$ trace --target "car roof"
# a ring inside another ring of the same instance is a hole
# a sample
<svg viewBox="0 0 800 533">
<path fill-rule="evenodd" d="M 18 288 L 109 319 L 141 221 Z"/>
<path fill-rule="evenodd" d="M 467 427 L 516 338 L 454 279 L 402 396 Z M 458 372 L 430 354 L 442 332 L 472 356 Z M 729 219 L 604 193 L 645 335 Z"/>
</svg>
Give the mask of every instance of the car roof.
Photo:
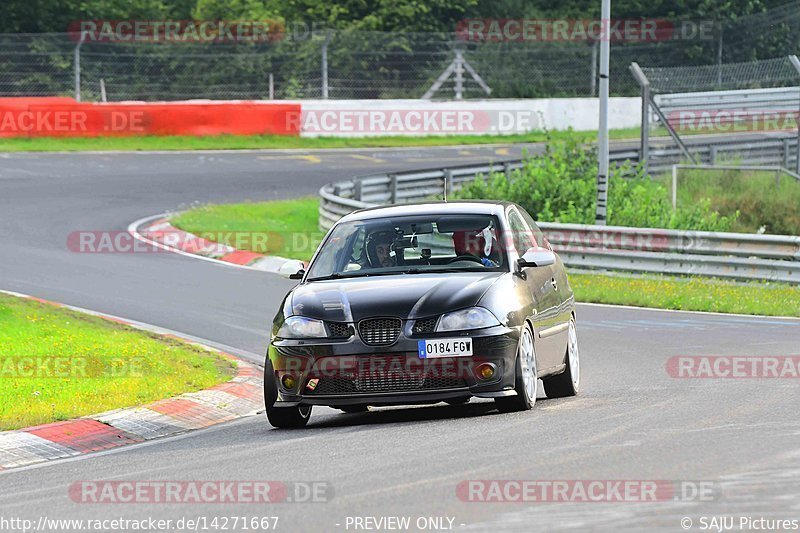
<svg viewBox="0 0 800 533">
<path fill-rule="evenodd" d="M 346 222 L 360 220 L 366 220 L 389 217 L 438 214 L 480 214 L 501 216 L 508 205 L 515 205 L 510 202 L 485 200 L 458 200 L 456 201 L 447 201 L 424 202 L 384 206 L 379 206 L 358 210 L 343 217 L 339 222 Z"/>
</svg>

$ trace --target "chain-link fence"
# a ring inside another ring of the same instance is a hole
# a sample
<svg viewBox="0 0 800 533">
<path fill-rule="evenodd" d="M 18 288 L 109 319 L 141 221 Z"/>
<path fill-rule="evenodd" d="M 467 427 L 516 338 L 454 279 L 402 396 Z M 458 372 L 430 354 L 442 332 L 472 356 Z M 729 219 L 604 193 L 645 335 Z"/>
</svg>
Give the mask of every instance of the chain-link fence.
<svg viewBox="0 0 800 533">
<path fill-rule="evenodd" d="M 771 59 L 711 65 L 665 67 L 642 65 L 642 69 L 648 78 L 652 92 L 658 94 L 762 88 L 796 86 L 798 81 L 798 73 L 787 56 L 785 56 Z"/>
<path fill-rule="evenodd" d="M 727 157 L 732 159 L 747 158 L 753 147 L 750 142 L 764 135 L 778 141 L 778 153 L 771 156 L 782 160 L 783 165 L 800 175 L 800 158 L 792 157 L 800 148 L 800 60 L 795 54 L 777 58 L 715 65 L 663 67 L 646 67 L 633 63 L 630 70 L 640 86 L 643 105 L 640 151 L 640 160 L 648 167 L 667 152 L 661 142 L 651 150 L 650 136 L 668 132 L 686 160 L 694 164 L 699 163 L 686 147 L 686 137 L 695 134 L 746 134 L 747 138 L 741 138 L 736 150 L 728 150 Z M 712 149 L 708 155 L 708 163 L 718 164 L 717 149 Z"/>
<path fill-rule="evenodd" d="M 345 98 L 366 99 L 389 98 L 421 98 L 460 54 L 491 90 L 488 95 L 471 74 L 446 78 L 433 97 L 452 100 L 459 89 L 464 98 L 518 98 L 597 95 L 598 42 L 585 40 L 564 42 L 528 40 L 471 41 L 456 33 L 397 33 L 348 31 L 310 33 L 263 42 L 100 42 L 88 39 L 81 43 L 79 34 L 32 34 L 0 35 L 0 96 L 60 95 L 71 96 L 79 93 L 83 100 L 100 100 L 102 84 L 108 100 L 252 99 Z M 611 59 L 611 95 L 637 95 L 640 90 L 627 68 L 634 61 L 645 67 L 659 67 L 661 74 L 652 71 L 667 92 L 705 87 L 717 89 L 735 86 L 743 79 L 761 86 L 778 86 L 786 81 L 785 73 L 757 60 L 800 52 L 800 1 L 729 24 L 715 26 L 714 34 L 652 42 L 613 42 Z M 742 75 L 742 67 L 728 68 L 724 63 L 752 60 L 753 68 Z"/>
</svg>

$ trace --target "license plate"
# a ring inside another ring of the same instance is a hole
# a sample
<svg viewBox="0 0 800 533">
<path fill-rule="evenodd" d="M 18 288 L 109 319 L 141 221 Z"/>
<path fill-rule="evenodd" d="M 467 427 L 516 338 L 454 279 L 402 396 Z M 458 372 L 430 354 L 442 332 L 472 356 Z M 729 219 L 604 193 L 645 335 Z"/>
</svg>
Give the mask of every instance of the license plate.
<svg viewBox="0 0 800 533">
<path fill-rule="evenodd" d="M 418 341 L 418 352 L 420 358 L 430 358 L 473 356 L 472 338 L 442 338 L 444 339 L 424 340 Z"/>
</svg>

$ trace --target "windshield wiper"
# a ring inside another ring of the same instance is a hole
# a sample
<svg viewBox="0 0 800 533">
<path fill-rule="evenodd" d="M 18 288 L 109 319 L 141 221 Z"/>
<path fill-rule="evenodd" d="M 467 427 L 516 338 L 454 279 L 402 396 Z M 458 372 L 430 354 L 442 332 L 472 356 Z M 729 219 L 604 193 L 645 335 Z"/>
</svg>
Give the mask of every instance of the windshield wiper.
<svg viewBox="0 0 800 533">
<path fill-rule="evenodd" d="M 357 271 L 358 272 L 346 273 L 339 273 L 337 272 L 329 275 L 311 278 L 307 281 L 320 281 L 336 279 L 344 279 L 375 276 L 391 275 L 403 273 L 395 271 L 389 272 L 379 272 Z"/>
<path fill-rule="evenodd" d="M 339 279 L 347 277 L 353 277 L 351 276 L 346 276 L 340 273 L 332 273 L 332 274 L 324 276 L 315 277 L 313 278 L 309 278 L 308 281 L 318 281 L 335 279 Z"/>
<path fill-rule="evenodd" d="M 448 273 L 471 272 L 496 272 L 498 267 L 487 267 L 477 266 L 475 267 L 471 267 L 449 268 L 447 267 L 428 270 L 427 269 L 422 272 L 426 273 Z"/>
</svg>

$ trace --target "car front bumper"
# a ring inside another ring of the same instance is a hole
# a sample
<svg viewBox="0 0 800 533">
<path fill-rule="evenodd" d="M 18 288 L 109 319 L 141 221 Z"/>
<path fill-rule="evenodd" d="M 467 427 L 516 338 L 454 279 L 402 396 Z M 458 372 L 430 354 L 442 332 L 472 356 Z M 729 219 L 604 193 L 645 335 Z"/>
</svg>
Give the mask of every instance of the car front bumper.
<svg viewBox="0 0 800 533">
<path fill-rule="evenodd" d="M 268 355 L 272 364 L 278 392 L 276 406 L 285 407 L 300 405 L 324 405 L 333 407 L 363 404 L 377 406 L 423 404 L 474 396 L 491 398 L 514 395 L 514 371 L 519 329 L 499 326 L 468 334 L 432 334 L 424 336 L 426 340 L 459 337 L 471 338 L 473 345 L 473 356 L 421 359 L 418 354 L 418 342 L 424 337 L 402 337 L 390 346 L 368 346 L 355 335 L 346 341 L 323 341 L 279 340 L 271 342 Z M 488 380 L 478 376 L 477 367 L 487 363 L 494 366 L 494 375 Z M 294 378 L 294 384 L 290 389 L 281 381 L 287 373 Z"/>
</svg>

